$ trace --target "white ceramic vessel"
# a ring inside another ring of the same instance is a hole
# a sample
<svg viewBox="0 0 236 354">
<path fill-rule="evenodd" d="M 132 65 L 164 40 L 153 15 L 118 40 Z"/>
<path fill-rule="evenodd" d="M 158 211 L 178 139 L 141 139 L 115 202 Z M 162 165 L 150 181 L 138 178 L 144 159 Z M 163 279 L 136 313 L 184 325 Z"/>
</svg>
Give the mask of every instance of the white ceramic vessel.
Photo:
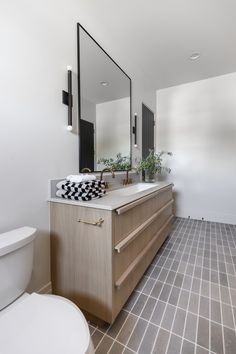
<svg viewBox="0 0 236 354">
<path fill-rule="evenodd" d="M 27 294 L 25 291 L 30 280 L 33 263 L 33 242 L 35 238 L 36 229 L 28 227 L 24 227 L 0 235 L 0 340 L 1 346 L 0 350 L 1 354 L 43 354 L 47 353 L 54 354 L 92 354 L 94 352 L 87 323 L 83 315 L 76 305 L 64 298 L 52 295 Z"/>
</svg>

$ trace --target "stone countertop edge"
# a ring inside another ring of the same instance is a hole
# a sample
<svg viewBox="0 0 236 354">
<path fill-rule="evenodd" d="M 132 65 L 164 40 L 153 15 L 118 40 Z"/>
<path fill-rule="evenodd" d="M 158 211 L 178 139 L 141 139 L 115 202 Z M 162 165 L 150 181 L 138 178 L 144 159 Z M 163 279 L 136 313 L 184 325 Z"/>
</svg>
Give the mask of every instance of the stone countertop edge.
<svg viewBox="0 0 236 354">
<path fill-rule="evenodd" d="M 86 207 L 98 209 L 110 210 L 114 210 L 144 197 L 168 186 L 173 186 L 173 182 L 157 182 L 152 184 L 154 185 L 148 189 L 135 193 L 131 195 L 123 196 L 125 195 L 119 195 L 117 189 L 113 191 L 108 191 L 102 198 L 89 201 L 77 201 L 69 200 L 57 197 L 49 197 L 47 202 L 60 203 Z M 122 189 L 127 188 L 132 185 L 121 188 Z M 131 185 L 138 184 L 136 183 Z"/>
</svg>

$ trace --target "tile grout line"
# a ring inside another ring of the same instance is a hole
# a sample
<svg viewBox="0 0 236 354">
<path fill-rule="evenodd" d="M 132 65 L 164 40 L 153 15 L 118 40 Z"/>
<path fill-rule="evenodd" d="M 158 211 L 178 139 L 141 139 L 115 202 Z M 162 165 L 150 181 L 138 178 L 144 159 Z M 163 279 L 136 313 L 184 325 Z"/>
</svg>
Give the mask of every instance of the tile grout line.
<svg viewBox="0 0 236 354">
<path fill-rule="evenodd" d="M 196 255 L 195 261 L 193 267 L 193 271 L 191 277 L 191 286 L 189 290 L 189 295 L 188 302 L 186 310 L 186 314 L 183 331 L 183 336 L 181 344 L 181 352 L 182 352 L 184 340 L 185 340 L 185 336 L 186 326 L 188 314 L 190 302 L 192 291 L 193 284 L 194 278 L 194 272 L 196 265 L 197 261 L 197 257 Z M 194 351 L 196 352 L 197 344 L 197 340 L 198 322 L 198 316 L 197 318 L 197 322 L 196 329 L 195 340 L 194 344 L 195 343 Z M 194 241 L 194 237 L 193 237 L 191 246 L 192 246 Z M 196 229 L 194 232 L 194 236 L 195 236 L 196 232 Z M 190 259 L 190 256 L 189 257 Z M 200 300 L 199 301 L 200 303 Z"/>
<path fill-rule="evenodd" d="M 151 319 L 155 310 L 157 306 L 158 301 L 160 301 L 158 295 L 158 298 L 155 298 L 156 302 L 156 303 L 153 309 L 149 319 L 148 324 L 143 335 L 138 348 L 138 353 L 141 346 L 146 333 L 150 323 L 152 324 L 151 321 Z M 157 282 L 159 278 L 160 277 L 158 277 L 153 285 L 152 291 Z M 166 278 L 166 280 L 171 270 L 171 266 L 167 273 Z M 161 292 L 164 287 L 165 283 L 163 281 L 163 285 L 161 289 L 160 293 L 161 295 Z M 158 331 L 156 332 L 160 333 L 159 332 L 160 327 L 158 326 L 156 327 L 158 327 Z M 174 259 L 173 258 L 171 265 L 172 267 L 174 260 Z M 160 322 L 161 324 L 162 319 L 162 317 Z M 164 312 L 163 310 L 163 316 L 164 314 L 165 310 Z M 165 263 L 167 261 L 166 259 Z M 151 297 L 150 294 L 149 297 Z M 174 244 L 176 241 L 175 239 L 175 241 Z M 158 263 L 157 261 L 156 264 Z M 166 309 L 166 304 L 165 307 Z M 151 295 L 151 292 L 150 293 Z"/>
<path fill-rule="evenodd" d="M 174 277 L 173 282 L 171 286 L 171 289 L 169 293 L 168 298 L 165 305 L 165 308 L 162 315 L 160 322 L 160 326 L 162 329 L 161 325 L 164 318 L 168 303 L 168 301 L 170 298 L 172 291 L 174 287 L 175 280 L 177 275 L 177 271 L 176 270 L 175 279 Z M 160 329 L 159 329 L 158 333 L 157 333 L 152 347 L 152 351 L 151 352 L 153 353 L 158 336 Z M 173 259 L 172 266 L 175 260 L 175 256 Z M 184 248 L 184 251 L 187 246 L 187 243 Z M 176 307 L 175 311 L 177 311 L 177 306 L 174 307 Z M 180 246 L 179 244 L 178 248 L 179 250 Z M 172 326 L 174 322 L 174 318 L 173 321 Z M 177 302 L 178 304 L 178 299 Z M 173 249 L 173 246 L 172 247 Z M 170 269 L 171 271 L 171 268 Z M 168 344 L 169 346 L 169 343 Z"/>
<path fill-rule="evenodd" d="M 161 317 L 160 323 L 160 327 L 155 337 L 152 348 L 151 352 L 152 354 L 155 348 L 155 345 L 159 334 L 160 328 L 162 328 L 167 331 L 167 330 L 162 327 L 161 325 L 165 315 L 168 303 L 168 301 L 170 298 L 172 291 L 174 287 L 175 280 L 177 276 L 177 270 L 174 278 L 173 281 L 173 283 L 171 285 L 169 284 L 171 287 L 171 289 L 169 293 L 168 298 L 165 304 L 165 307 L 163 313 Z M 175 257 L 174 257 L 172 262 L 172 266 L 175 261 Z M 171 270 L 173 269 L 171 267 L 168 273 L 168 275 Z M 179 243 L 178 249 L 180 248 L 180 244 Z M 172 250 L 174 245 L 174 243 L 172 246 Z M 186 247 L 185 245 L 184 250 Z M 170 344 L 168 343 L 167 343 L 168 345 Z M 169 332 L 171 333 L 170 330 Z M 176 240 L 175 241 L 176 243 Z M 173 320 L 174 322 L 174 319 Z"/>
</svg>

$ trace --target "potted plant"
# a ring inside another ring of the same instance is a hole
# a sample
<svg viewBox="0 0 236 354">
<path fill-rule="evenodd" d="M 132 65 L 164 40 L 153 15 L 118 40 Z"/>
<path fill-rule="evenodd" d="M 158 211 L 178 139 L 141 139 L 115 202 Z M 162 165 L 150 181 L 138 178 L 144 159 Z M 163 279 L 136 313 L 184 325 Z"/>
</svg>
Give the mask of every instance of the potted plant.
<svg viewBox="0 0 236 354">
<path fill-rule="evenodd" d="M 171 173 L 171 169 L 162 165 L 162 157 L 164 154 L 172 156 L 172 153 L 163 151 L 155 153 L 152 149 L 150 152 L 148 156 L 144 159 L 139 162 L 137 166 L 137 169 L 139 172 L 144 171 L 145 175 L 145 182 L 155 182 L 156 174 L 161 174 L 163 170 L 167 172 L 167 173 Z"/>
</svg>

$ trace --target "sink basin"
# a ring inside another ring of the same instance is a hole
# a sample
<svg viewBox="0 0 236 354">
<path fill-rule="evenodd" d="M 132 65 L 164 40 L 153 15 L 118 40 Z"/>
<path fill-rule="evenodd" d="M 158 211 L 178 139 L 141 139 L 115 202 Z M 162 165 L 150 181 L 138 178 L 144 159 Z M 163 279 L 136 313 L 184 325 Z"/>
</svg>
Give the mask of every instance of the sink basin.
<svg viewBox="0 0 236 354">
<path fill-rule="evenodd" d="M 140 192 L 147 191 L 147 190 L 152 188 L 156 186 L 156 184 L 152 183 L 139 183 L 134 185 L 121 188 L 113 192 L 114 193 L 118 195 L 124 196 L 128 196 L 133 195 Z"/>
</svg>

